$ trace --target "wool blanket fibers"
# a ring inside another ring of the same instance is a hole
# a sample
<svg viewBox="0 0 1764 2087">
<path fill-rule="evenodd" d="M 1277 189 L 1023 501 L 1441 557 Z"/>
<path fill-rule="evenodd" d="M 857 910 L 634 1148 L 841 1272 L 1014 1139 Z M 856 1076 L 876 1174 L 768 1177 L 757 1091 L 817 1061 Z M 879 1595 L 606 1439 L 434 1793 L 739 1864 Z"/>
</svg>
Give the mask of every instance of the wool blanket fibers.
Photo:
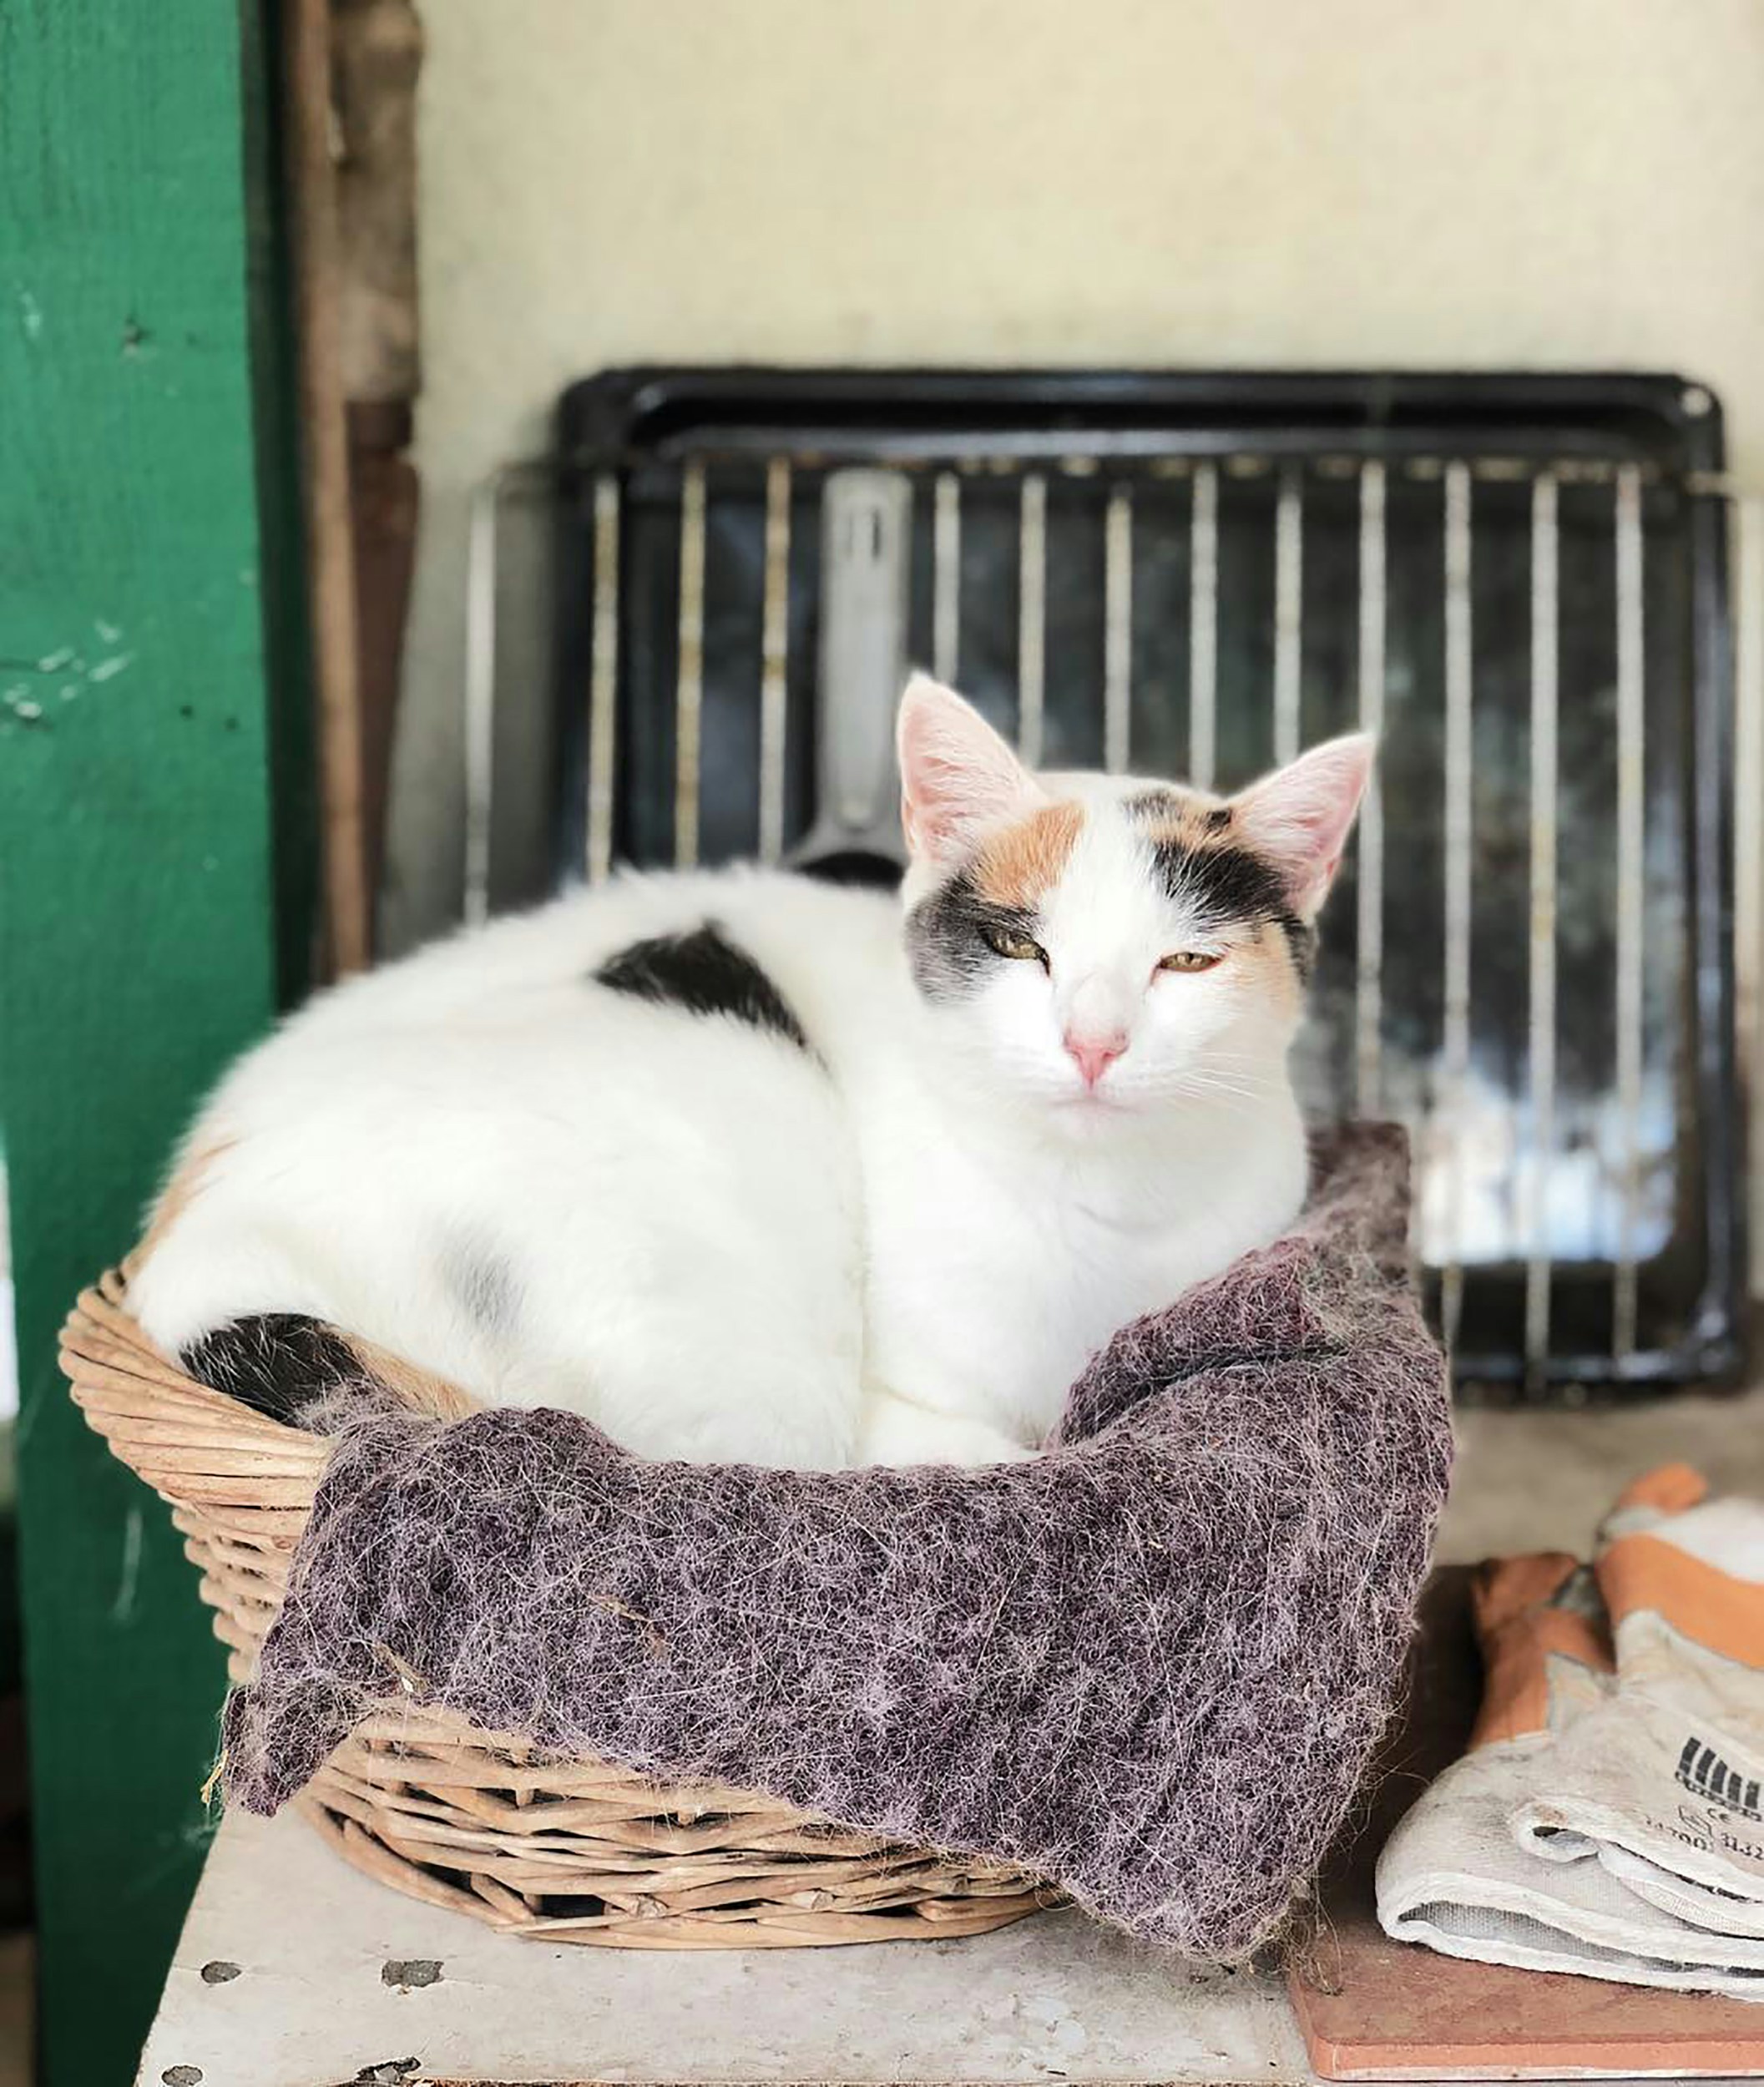
<svg viewBox="0 0 1764 2087">
<path fill-rule="evenodd" d="M 723 1781 L 901 1842 L 1010 1862 L 1054 1882 L 1090 1913 L 1155 1943 L 1217 1958 L 1240 1955 L 1273 1933 L 1344 1819 L 1390 1709 L 1448 1473 L 1450 1430 L 1444 1365 L 1414 1301 L 1407 1265 L 1408 1160 L 1401 1132 L 1362 1127 L 1319 1142 L 1312 1201 L 1290 1234 L 1114 1337 L 1077 1382 L 1054 1444 L 1017 1465 L 809 1473 L 641 1461 L 580 1417 L 551 1410 L 484 1412 L 450 1423 L 376 1412 L 341 1431 L 254 1680 L 233 1695 L 225 1718 L 227 1792 L 250 1810 L 269 1813 L 299 1790 L 356 1720 L 417 1680 L 422 1699 L 559 1754 L 589 1753 L 665 1780 Z"/>
</svg>

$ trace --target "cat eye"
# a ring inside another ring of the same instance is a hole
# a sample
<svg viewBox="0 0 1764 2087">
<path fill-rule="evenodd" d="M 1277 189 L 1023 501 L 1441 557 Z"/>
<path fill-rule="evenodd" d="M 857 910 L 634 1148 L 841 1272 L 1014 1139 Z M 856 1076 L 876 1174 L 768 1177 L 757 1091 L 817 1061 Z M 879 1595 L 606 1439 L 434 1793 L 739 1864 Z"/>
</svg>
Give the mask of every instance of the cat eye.
<svg viewBox="0 0 1764 2087">
<path fill-rule="evenodd" d="M 1161 971 L 1190 973 L 1204 972 L 1216 967 L 1223 959 L 1223 953 L 1197 951 L 1179 951 L 1164 956 L 1157 968 Z"/>
<path fill-rule="evenodd" d="M 1039 962 L 1045 970 L 1048 967 L 1048 958 L 1044 947 L 1032 939 L 988 924 L 982 927 L 983 937 L 991 949 L 1000 957 L 1014 960 Z"/>
</svg>

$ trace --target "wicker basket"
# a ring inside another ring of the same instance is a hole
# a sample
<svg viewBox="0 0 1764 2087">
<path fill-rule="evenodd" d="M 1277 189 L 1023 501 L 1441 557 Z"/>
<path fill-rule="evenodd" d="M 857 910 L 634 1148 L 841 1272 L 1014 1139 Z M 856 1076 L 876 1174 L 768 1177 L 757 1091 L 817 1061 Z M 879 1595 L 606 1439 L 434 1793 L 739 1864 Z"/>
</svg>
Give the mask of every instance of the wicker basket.
<svg viewBox="0 0 1764 2087">
<path fill-rule="evenodd" d="M 1005 1925 L 1053 1902 L 1049 1888 L 1013 1870 L 935 1855 L 835 1827 L 776 1802 L 726 1787 L 665 1787 L 592 1757 L 559 1760 L 417 1703 L 366 1721 L 331 1756 L 296 1806 L 352 1864 L 412 1897 L 471 1914 L 499 1928 L 553 1942 L 662 1948 L 804 1946 L 968 1935 Z M 192 1381 L 156 1351 L 124 1307 L 124 1278 L 114 1274 L 83 1294 L 63 1330 L 61 1362 L 88 1423 L 169 1504 L 237 1680 L 246 1677 L 277 1608 L 328 1453 L 325 1439 L 275 1422 Z M 425 1387 L 408 1379 L 404 1387 L 419 1403 Z"/>
</svg>

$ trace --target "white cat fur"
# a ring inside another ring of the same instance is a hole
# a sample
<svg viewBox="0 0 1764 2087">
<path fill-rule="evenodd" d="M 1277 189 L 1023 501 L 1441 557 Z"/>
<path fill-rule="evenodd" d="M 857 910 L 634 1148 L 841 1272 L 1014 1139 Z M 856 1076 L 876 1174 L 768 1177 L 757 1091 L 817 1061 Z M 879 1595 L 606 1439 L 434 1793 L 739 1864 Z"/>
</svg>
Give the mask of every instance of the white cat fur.
<svg viewBox="0 0 1764 2087">
<path fill-rule="evenodd" d="M 249 1314 L 307 1313 L 442 1375 L 488 1405 L 558 1404 L 584 1413 L 642 1454 L 801 1466 L 1003 1459 L 1027 1454 L 1054 1424 L 1074 1375 L 1109 1333 L 1281 1231 L 1305 1192 L 1305 1139 L 1286 1069 L 1300 994 L 1159 883 L 1129 801 L 1158 786 L 1089 775 L 1030 776 L 961 698 L 917 678 L 902 705 L 909 909 L 936 893 L 988 840 L 1052 802 L 1082 806 L 1082 826 L 1036 922 L 1048 962 L 989 962 L 973 990 L 928 1002 L 912 982 L 896 899 L 756 869 L 635 876 L 470 932 L 317 997 L 225 1076 L 185 1143 L 182 1195 L 134 1283 L 133 1308 L 168 1352 Z M 1235 801 L 1236 830 L 1281 862 L 1296 914 L 1308 921 L 1327 888 L 1370 764 L 1368 742 L 1336 740 Z M 595 968 L 631 943 L 712 922 L 769 976 L 812 1049 L 728 1015 L 695 1016 L 596 985 Z M 1075 1023 L 1128 1038 L 1094 1088 L 1062 1040 Z M 1198 942 L 1224 960 L 1193 976 L 1157 970 L 1160 958 Z"/>
</svg>

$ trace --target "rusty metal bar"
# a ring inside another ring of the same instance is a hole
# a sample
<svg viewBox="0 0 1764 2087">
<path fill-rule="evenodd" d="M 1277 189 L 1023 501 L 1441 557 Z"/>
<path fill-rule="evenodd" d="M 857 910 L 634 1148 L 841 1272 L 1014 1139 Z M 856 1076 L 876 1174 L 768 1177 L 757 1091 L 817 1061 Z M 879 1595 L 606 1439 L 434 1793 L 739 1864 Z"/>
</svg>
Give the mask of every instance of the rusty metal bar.
<svg viewBox="0 0 1764 2087">
<path fill-rule="evenodd" d="M 1110 773 L 1125 772 L 1130 763 L 1130 741 L 1133 508 L 1130 492 L 1120 488 L 1110 495 L 1106 508 L 1105 529 L 1104 709 L 1104 768 Z"/>
<path fill-rule="evenodd" d="M 594 495 L 594 564 L 589 715 L 589 761 L 585 872 L 591 884 L 603 882 L 611 872 L 614 821 L 617 701 L 619 647 L 620 495 L 617 477 L 604 472 L 595 478 Z"/>
<path fill-rule="evenodd" d="M 1616 1096 L 1620 1121 L 1620 1211 L 1613 1296 L 1613 1347 L 1620 1362 L 1635 1347 L 1637 1301 L 1636 1246 L 1641 1185 L 1640 1123 L 1643 1097 L 1643 1018 L 1645 817 L 1645 592 L 1641 490 L 1639 470 L 1628 465 L 1619 472 L 1615 495 L 1615 567 L 1616 621 L 1616 715 L 1618 754 L 1616 844 L 1617 901 L 1615 973 Z"/>
<path fill-rule="evenodd" d="M 1198 789 L 1212 789 L 1216 764 L 1216 687 L 1218 590 L 1217 467 L 1208 461 L 1195 467 L 1192 489 L 1190 579 L 1189 781 Z"/>
<path fill-rule="evenodd" d="M 1736 690 L 1735 793 L 1736 973 L 1741 1080 L 1750 1091 L 1752 1154 L 1764 1157 L 1764 817 L 1758 808 L 1764 806 L 1764 498 L 1752 496 L 1734 501 L 1732 563 L 1736 582 L 1735 687 Z M 1764 1268 L 1764 1168 L 1755 1160 L 1750 1170 L 1750 1238 L 1753 1258 L 1751 1292 L 1759 1292 L 1758 1271 Z"/>
<path fill-rule="evenodd" d="M 1281 472 L 1276 509 L 1275 641 L 1273 720 L 1274 759 L 1278 766 L 1296 760 L 1301 745 L 1303 493 L 1302 471 L 1295 464 Z"/>
<path fill-rule="evenodd" d="M 503 481 L 499 472 L 473 488 L 469 509 L 466 584 L 463 883 L 462 917 L 467 926 L 479 926 L 488 918 L 493 807 L 496 695 L 498 533 Z"/>
<path fill-rule="evenodd" d="M 1534 481 L 1531 527 L 1531 750 L 1529 974 L 1529 1080 L 1532 1116 L 1524 1338 L 1528 1379 L 1539 1381 L 1549 1353 L 1552 1274 L 1549 1192 L 1554 1143 L 1558 797 L 1559 554 L 1557 480 L 1546 470 Z"/>
<path fill-rule="evenodd" d="M 775 457 L 767 465 L 765 527 L 759 764 L 759 859 L 766 865 L 776 864 L 782 856 L 784 837 L 791 466 L 786 458 Z"/>
<path fill-rule="evenodd" d="M 1029 473 L 1022 481 L 1019 499 L 1018 713 L 1018 749 L 1022 759 L 1033 768 L 1042 760 L 1045 692 L 1046 604 L 1046 524 L 1047 481 L 1042 473 Z"/>
<path fill-rule="evenodd" d="M 1382 1106 L 1382 979 L 1383 890 L 1383 821 L 1380 782 L 1375 769 L 1360 811 L 1357 847 L 1357 942 L 1355 1044 L 1356 1104 L 1362 1115 L 1377 1115 Z M 1385 467 L 1372 461 L 1361 466 L 1358 599 L 1358 711 L 1360 728 L 1376 735 L 1382 732 L 1385 695 L 1387 614 Z"/>
<path fill-rule="evenodd" d="M 1446 1241 L 1441 1275 L 1443 1330 L 1448 1348 L 1455 1344 L 1461 1319 L 1463 1292 L 1463 1237 L 1470 1048 L 1473 725 L 1473 634 L 1471 579 L 1473 510 L 1471 476 L 1465 463 L 1449 464 L 1444 479 L 1444 867 L 1443 1079 L 1437 1107 L 1445 1147 Z"/>
<path fill-rule="evenodd" d="M 675 859 L 677 867 L 696 867 L 699 849 L 706 493 L 705 465 L 695 462 L 686 467 L 682 480 L 676 694 L 676 762 L 675 821 Z"/>
<path fill-rule="evenodd" d="M 935 480 L 933 522 L 933 670 L 938 680 L 952 686 L 957 683 L 959 666 L 961 488 L 956 473 L 944 471 Z"/>
</svg>

